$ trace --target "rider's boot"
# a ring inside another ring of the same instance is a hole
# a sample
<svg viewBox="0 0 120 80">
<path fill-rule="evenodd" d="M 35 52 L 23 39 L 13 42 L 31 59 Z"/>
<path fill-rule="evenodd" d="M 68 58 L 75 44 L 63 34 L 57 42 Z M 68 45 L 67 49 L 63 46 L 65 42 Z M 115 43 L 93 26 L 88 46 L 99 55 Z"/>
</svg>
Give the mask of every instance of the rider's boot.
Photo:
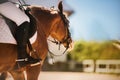
<svg viewBox="0 0 120 80">
<path fill-rule="evenodd" d="M 17 48 L 18 52 L 17 57 L 19 59 L 16 60 L 19 66 L 19 67 L 23 67 L 27 65 L 38 63 L 40 62 L 40 59 L 36 59 L 32 57 L 28 54 L 26 48 L 27 50 L 27 43 L 29 39 L 28 36 L 29 26 L 29 22 L 25 22 L 19 26 L 18 27 L 17 31 L 16 32 L 16 37 L 15 35 L 17 43 Z"/>
</svg>

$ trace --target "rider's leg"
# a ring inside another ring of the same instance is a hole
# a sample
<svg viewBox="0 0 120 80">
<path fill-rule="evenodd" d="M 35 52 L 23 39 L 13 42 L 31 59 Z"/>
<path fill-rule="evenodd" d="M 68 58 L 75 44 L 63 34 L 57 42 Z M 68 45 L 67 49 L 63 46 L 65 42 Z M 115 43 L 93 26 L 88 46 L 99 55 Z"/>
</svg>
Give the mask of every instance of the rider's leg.
<svg viewBox="0 0 120 80">
<path fill-rule="evenodd" d="M 29 23 L 29 19 L 27 15 L 16 7 L 15 5 L 9 2 L 4 3 L 0 4 L 0 13 L 7 17 L 8 18 L 14 21 L 18 26 L 18 28 L 16 32 L 16 38 L 18 46 L 18 60 L 17 60 L 20 66 L 24 66 L 28 64 L 31 64 L 36 63 L 40 61 L 39 59 L 35 59 L 31 57 L 28 55 L 26 50 L 28 38 Z"/>
<path fill-rule="evenodd" d="M 39 59 L 35 59 L 30 56 L 29 57 L 29 53 L 28 55 L 26 50 L 27 46 L 27 42 L 29 38 L 28 37 L 29 23 L 28 22 L 24 22 L 24 23 L 20 25 L 16 32 L 16 37 L 15 35 L 18 45 L 18 60 L 17 60 L 19 64 L 21 67 L 27 65 L 28 64 L 32 64 L 36 63 L 40 61 Z"/>
</svg>

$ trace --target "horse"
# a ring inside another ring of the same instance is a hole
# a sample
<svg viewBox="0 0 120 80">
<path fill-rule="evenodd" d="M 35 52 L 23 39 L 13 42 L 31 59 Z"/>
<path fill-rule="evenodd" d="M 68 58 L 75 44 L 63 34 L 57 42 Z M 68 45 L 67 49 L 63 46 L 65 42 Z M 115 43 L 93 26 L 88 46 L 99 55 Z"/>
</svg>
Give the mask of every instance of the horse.
<svg viewBox="0 0 120 80">
<path fill-rule="evenodd" d="M 24 80 L 24 76 L 23 72 L 24 70 L 26 71 L 27 79 L 28 80 L 38 80 L 38 76 L 39 76 L 41 70 L 40 70 L 45 59 L 47 55 L 48 51 L 47 37 L 48 38 L 50 36 L 57 40 L 60 43 L 58 44 L 62 44 L 67 48 L 69 48 L 70 44 L 72 41 L 69 30 L 68 27 L 69 29 L 69 22 L 63 13 L 63 9 L 62 2 L 60 2 L 58 6 L 58 9 L 60 10 L 52 10 L 46 9 L 39 7 L 35 6 L 31 6 L 29 7 L 31 11 L 30 11 L 31 13 L 35 18 L 37 22 L 37 28 L 38 34 L 37 39 L 33 45 L 32 43 L 33 48 L 37 51 L 38 55 L 42 60 L 42 63 L 38 65 L 34 66 L 25 66 L 27 67 L 14 71 L 16 70 L 11 70 L 15 64 L 16 55 L 17 53 L 16 49 L 16 45 L 2 44 L 3 45 L 6 47 L 2 48 L 2 49 L 6 49 L 7 46 L 8 48 L 7 52 L 8 50 L 9 52 L 7 57 L 8 59 L 8 56 L 10 61 L 5 61 L 10 64 L 7 65 L 11 67 L 8 68 L 5 64 L 4 66 L 1 70 L 7 71 L 11 73 L 14 79 L 15 80 Z M 1 53 L 6 53 L 5 50 L 1 50 L 1 44 L 0 45 L 0 51 L 4 51 Z M 4 61 L 6 59 L 6 55 L 5 54 L 5 59 L 1 61 Z M 13 56 L 10 56 L 11 55 Z M 8 70 L 5 70 L 6 69 Z"/>
</svg>

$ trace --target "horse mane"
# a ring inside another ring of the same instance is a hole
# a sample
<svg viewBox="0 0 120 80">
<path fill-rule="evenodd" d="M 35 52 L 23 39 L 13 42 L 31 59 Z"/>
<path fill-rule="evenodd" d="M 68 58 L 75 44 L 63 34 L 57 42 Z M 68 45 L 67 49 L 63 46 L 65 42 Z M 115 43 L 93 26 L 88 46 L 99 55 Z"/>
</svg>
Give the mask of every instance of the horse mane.
<svg viewBox="0 0 120 80">
<path fill-rule="evenodd" d="M 37 12 L 38 12 L 49 15 L 53 14 L 57 14 L 58 13 L 57 10 L 53 9 L 49 9 L 45 7 L 37 6 L 29 6 L 28 9 L 29 7 L 32 11 Z"/>
</svg>

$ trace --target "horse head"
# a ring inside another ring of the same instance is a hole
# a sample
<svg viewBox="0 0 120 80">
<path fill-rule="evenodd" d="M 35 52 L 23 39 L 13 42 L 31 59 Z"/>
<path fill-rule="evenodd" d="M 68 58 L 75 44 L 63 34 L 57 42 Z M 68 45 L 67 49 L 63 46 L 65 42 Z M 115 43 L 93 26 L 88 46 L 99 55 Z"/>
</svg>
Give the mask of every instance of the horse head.
<svg viewBox="0 0 120 80">
<path fill-rule="evenodd" d="M 63 47 L 69 48 L 70 45 L 72 41 L 71 35 L 69 29 L 69 22 L 67 18 L 63 13 L 63 8 L 62 1 L 61 1 L 58 6 L 58 11 L 56 12 L 58 12 L 56 20 L 56 22 L 54 22 L 53 31 L 51 32 L 51 36 L 59 42 L 59 44 L 63 44 L 65 46 Z"/>
</svg>

